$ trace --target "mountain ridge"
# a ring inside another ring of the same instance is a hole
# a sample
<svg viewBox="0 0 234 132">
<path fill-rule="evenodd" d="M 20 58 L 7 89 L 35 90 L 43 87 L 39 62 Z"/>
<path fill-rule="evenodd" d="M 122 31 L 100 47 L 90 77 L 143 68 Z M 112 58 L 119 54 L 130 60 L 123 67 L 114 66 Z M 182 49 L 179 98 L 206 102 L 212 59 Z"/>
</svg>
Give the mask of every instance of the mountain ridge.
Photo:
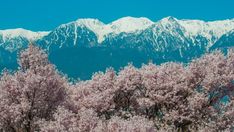
<svg viewBox="0 0 234 132">
<path fill-rule="evenodd" d="M 128 17 L 123 17 L 121 18 L 106 24 L 103 22 L 97 19 L 91 18 L 81 18 L 74 21 L 63 24 L 62 24 L 56 28 L 62 27 L 62 26 L 70 24 L 75 23 L 86 26 L 90 28 L 91 28 L 92 25 L 88 24 L 91 26 L 87 26 L 87 22 L 90 23 L 92 23 L 92 21 L 95 23 L 100 23 L 101 26 L 110 26 L 114 27 L 119 24 L 120 26 L 120 24 L 124 25 L 125 24 L 130 22 L 128 21 L 132 21 L 130 23 L 131 25 L 134 21 L 134 20 L 139 22 L 140 20 L 144 21 L 148 23 L 148 26 L 145 27 L 147 27 L 151 26 L 160 22 L 161 21 L 165 20 L 172 19 L 176 21 L 179 21 L 180 25 L 183 22 L 190 22 L 191 25 L 193 23 L 191 22 L 203 23 L 203 24 L 222 23 L 227 23 L 229 22 L 234 23 L 234 18 L 232 19 L 219 20 L 213 21 L 207 21 L 196 19 L 180 19 L 180 20 L 174 17 L 170 16 L 164 18 L 160 20 L 156 21 L 155 22 L 145 17 L 136 17 L 126 16 Z M 35 38 L 38 38 L 43 37 L 49 34 L 49 33 L 54 30 L 48 31 L 33 31 L 21 28 L 17 28 L 15 29 L 10 29 L 0 30 L 0 34 L 2 34 L 4 32 L 11 30 L 23 30 L 26 32 L 30 32 L 34 34 L 44 34 Z M 116 34 L 118 34 L 123 32 L 127 32 L 125 31 L 121 31 Z M 234 26 L 232 25 L 231 25 L 233 29 L 234 29 Z M 142 28 L 141 27 L 139 24 L 138 27 Z M 15 32 L 18 34 L 19 34 L 19 32 Z M 22 32 L 20 32 L 24 34 L 26 33 Z M 94 28 L 91 30 L 95 30 Z M 14 33 L 11 34 L 14 35 Z M 85 23 L 86 21 L 86 25 Z"/>
<path fill-rule="evenodd" d="M 0 60 L 0 65 L 13 64 L 17 63 L 14 59 L 19 51 L 27 47 L 28 43 L 33 42 L 44 49 L 49 53 L 50 59 L 61 71 L 76 78 L 77 77 L 86 76 L 87 79 L 93 72 L 102 71 L 109 67 L 113 67 L 117 69 L 126 65 L 131 62 L 137 66 L 152 61 L 158 64 L 165 62 L 172 61 L 187 62 L 194 58 L 196 58 L 212 50 L 223 48 L 227 49 L 230 47 L 234 46 L 234 36 L 231 31 L 234 30 L 234 19 L 227 19 L 229 20 L 207 22 L 198 20 L 181 20 L 170 16 L 154 22 L 144 17 L 137 18 L 131 17 L 124 17 L 110 23 L 106 24 L 96 19 L 79 19 L 59 26 L 53 30 L 46 32 L 32 32 L 22 29 L 23 34 L 19 34 L 19 31 L 5 39 L 0 30 L 0 46 L 2 54 L 0 54 L 1 62 Z M 33 37 L 33 40 L 28 39 Z M 3 59 L 5 58 L 12 58 L 10 59 Z M 97 65 L 93 65 L 94 62 Z"/>
</svg>

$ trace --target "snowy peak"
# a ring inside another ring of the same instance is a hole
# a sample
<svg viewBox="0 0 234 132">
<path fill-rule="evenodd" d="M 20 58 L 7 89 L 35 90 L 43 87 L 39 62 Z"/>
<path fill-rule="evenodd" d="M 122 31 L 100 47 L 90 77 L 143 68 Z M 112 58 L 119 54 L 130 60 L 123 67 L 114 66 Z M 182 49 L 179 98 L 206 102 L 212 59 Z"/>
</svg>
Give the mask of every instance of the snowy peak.
<svg viewBox="0 0 234 132">
<path fill-rule="evenodd" d="M 159 23 L 166 24 L 171 23 L 175 23 L 179 20 L 171 16 L 168 17 L 164 18 L 159 21 Z"/>
<path fill-rule="evenodd" d="M 155 23 L 146 18 L 141 17 L 139 18 L 129 17 L 125 17 L 108 24 L 104 24 L 104 23 L 96 19 L 89 19 L 91 18 L 85 19 L 78 19 L 77 21 L 67 24 L 75 24 L 75 26 L 84 26 L 95 33 L 98 38 L 98 42 L 100 43 L 105 40 L 105 37 L 110 34 L 118 35 L 119 34 L 124 32 L 126 33 L 130 33 L 143 30 Z M 66 23 L 65 25 L 67 25 Z M 62 26 L 64 26 L 63 24 Z"/>
<path fill-rule="evenodd" d="M 159 21 L 155 23 L 155 27 L 160 29 L 161 30 L 166 30 L 170 32 L 173 30 L 181 29 L 182 28 L 180 24 L 178 23 L 178 19 L 177 19 L 173 17 L 169 16 L 169 17 L 164 18 Z"/>
<path fill-rule="evenodd" d="M 88 26 L 92 26 L 97 25 L 101 26 L 105 24 L 103 23 L 97 19 L 87 18 L 85 19 L 80 19 L 76 20 L 77 25 L 78 24 L 79 24 L 83 25 L 81 24 Z"/>
<path fill-rule="evenodd" d="M 126 33 L 130 32 L 134 32 L 138 30 L 143 30 L 147 28 L 153 24 L 155 23 L 150 20 L 146 18 L 142 17 L 138 18 L 130 17 L 125 17 L 120 19 L 119 19 L 107 25 L 107 27 L 110 27 L 114 33 L 118 34 L 122 32 L 126 32 Z"/>
<path fill-rule="evenodd" d="M 43 37 L 44 36 L 45 36 L 50 32 L 32 32 L 32 31 L 20 28 L 16 29 L 14 29 L 0 30 L 0 34 L 4 40 L 6 39 L 10 39 L 18 37 L 23 37 L 29 40 L 33 41 Z"/>
<path fill-rule="evenodd" d="M 105 24 L 100 21 L 96 19 L 93 19 L 90 18 L 86 19 L 79 19 L 75 22 L 76 26 L 84 26 L 90 29 L 90 30 L 98 32 L 98 30 L 101 30 Z"/>
<path fill-rule="evenodd" d="M 174 26 L 175 28 L 178 24 L 185 29 L 185 35 L 189 36 L 188 37 L 200 35 L 210 40 L 212 39 L 212 37 L 217 39 L 221 37 L 224 34 L 228 32 L 233 29 L 234 29 L 234 19 L 228 20 L 219 21 L 207 22 L 200 20 L 179 20 L 176 18 L 170 16 L 165 18 L 155 23 L 158 23 L 164 26 L 165 27 L 170 26 Z"/>
<path fill-rule="evenodd" d="M 215 21 L 211 22 L 207 22 L 199 20 L 179 20 L 180 25 L 182 26 L 186 29 L 186 33 L 184 33 L 188 36 L 195 36 L 200 35 L 205 37 L 213 43 L 215 43 L 211 41 L 213 40 L 211 39 L 216 39 L 212 41 L 214 41 L 218 39 L 224 34 L 234 29 L 234 21 L 232 20 Z"/>
</svg>

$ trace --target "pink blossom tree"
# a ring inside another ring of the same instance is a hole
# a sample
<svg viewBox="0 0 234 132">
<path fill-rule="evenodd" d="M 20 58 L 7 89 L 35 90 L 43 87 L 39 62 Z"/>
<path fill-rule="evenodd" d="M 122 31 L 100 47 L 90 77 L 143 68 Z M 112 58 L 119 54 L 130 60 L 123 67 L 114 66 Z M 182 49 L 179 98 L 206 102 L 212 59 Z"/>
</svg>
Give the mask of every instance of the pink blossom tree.
<svg viewBox="0 0 234 132">
<path fill-rule="evenodd" d="M 47 59 L 47 55 L 43 51 L 31 44 L 30 44 L 28 49 L 27 49 L 21 53 L 19 61 L 20 67 L 19 71 L 12 74 L 8 73 L 4 73 L 0 81 L 0 91 L 1 89 L 0 98 L 0 128 L 5 131 L 35 131 L 38 129 L 34 123 L 40 118 L 51 119 L 52 113 L 56 110 L 57 106 L 61 105 L 64 101 L 66 97 L 66 88 L 67 84 L 66 79 L 59 75 L 54 66 L 49 63 Z"/>
</svg>

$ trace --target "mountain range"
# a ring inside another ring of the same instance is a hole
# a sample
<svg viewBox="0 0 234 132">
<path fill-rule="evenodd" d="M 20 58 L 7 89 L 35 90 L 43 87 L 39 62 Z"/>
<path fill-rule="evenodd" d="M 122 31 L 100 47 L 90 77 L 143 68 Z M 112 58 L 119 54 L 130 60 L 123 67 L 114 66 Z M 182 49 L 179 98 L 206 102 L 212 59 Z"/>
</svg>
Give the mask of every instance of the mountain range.
<svg viewBox="0 0 234 132">
<path fill-rule="evenodd" d="M 167 17 L 155 22 L 143 17 L 139 18 L 129 17 L 124 17 L 108 24 L 106 24 L 96 19 L 81 19 L 65 24 L 59 26 L 53 30 L 44 32 L 35 32 L 23 29 L 18 29 L 0 30 L 0 69 L 6 68 L 13 69 L 17 68 L 17 53 L 21 50 L 27 47 L 29 42 L 33 42 L 48 52 L 50 61 L 56 65 L 58 69 L 70 77 L 77 78 L 86 79 L 90 78 L 93 72 L 102 71 L 111 66 L 117 70 L 131 62 L 137 67 L 142 65 L 142 63 L 147 63 L 151 61 L 157 64 L 170 61 L 189 62 L 191 59 L 196 58 L 210 51 L 220 49 L 225 51 L 234 46 L 234 19 L 207 22 L 200 20 L 182 20 L 172 17 Z"/>
</svg>

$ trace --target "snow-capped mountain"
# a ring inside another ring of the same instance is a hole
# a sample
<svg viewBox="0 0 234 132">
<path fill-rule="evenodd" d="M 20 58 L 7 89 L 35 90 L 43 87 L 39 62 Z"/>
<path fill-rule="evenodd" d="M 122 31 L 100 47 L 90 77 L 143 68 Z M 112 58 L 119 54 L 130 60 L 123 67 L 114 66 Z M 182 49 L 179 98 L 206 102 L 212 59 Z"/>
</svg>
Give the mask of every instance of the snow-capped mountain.
<svg viewBox="0 0 234 132">
<path fill-rule="evenodd" d="M 0 30 L 0 46 L 7 50 L 8 51 L 13 52 L 26 46 L 29 42 L 30 41 L 37 41 L 35 40 L 39 39 L 48 34 L 48 32 L 34 32 L 20 28 L 16 29 L 14 29 Z"/>
<path fill-rule="evenodd" d="M 185 45 L 200 45 L 205 44 L 207 49 L 210 47 L 223 35 L 234 29 L 234 20 L 228 20 L 220 21 L 208 22 L 197 20 L 179 20 L 172 17 L 168 17 L 161 20 L 157 22 L 153 22 L 146 18 L 141 18 L 125 17 L 108 24 L 104 24 L 104 23 L 96 19 L 80 19 L 76 21 L 66 24 L 60 26 L 54 30 L 47 36 L 43 39 L 47 45 L 56 44 L 60 47 L 65 43 L 65 47 L 71 44 L 76 45 L 84 45 L 81 43 L 86 43 L 86 46 L 101 45 L 104 43 L 111 43 L 117 39 L 122 38 L 128 38 L 135 35 L 144 34 L 147 32 L 151 32 L 152 34 L 145 37 L 146 40 L 150 40 L 154 47 L 164 47 L 168 43 L 166 39 L 162 37 L 164 33 L 174 38 L 180 39 L 183 44 L 186 40 L 187 41 Z M 129 42 L 129 45 L 135 45 L 133 44 L 137 42 Z M 161 50 L 160 48 L 158 49 L 157 48 L 154 50 Z M 61 40 L 60 38 L 65 38 Z M 123 45 L 128 45 L 124 43 Z M 69 42 L 66 41 L 73 41 Z"/>
<path fill-rule="evenodd" d="M 76 26 L 82 26 L 87 27 L 87 28 L 95 33 L 98 39 L 99 44 L 100 43 L 105 40 L 105 37 L 109 34 L 117 35 L 121 33 L 132 33 L 138 31 L 143 30 L 147 28 L 153 24 L 153 22 L 146 18 L 142 18 L 125 17 L 120 19 L 119 19 L 109 24 L 105 24 L 100 21 L 96 19 L 80 19 L 75 22 L 74 22 Z M 69 24 L 71 24 L 70 22 Z"/>
<path fill-rule="evenodd" d="M 17 59 L 16 61 L 17 56 L 17 52 L 22 49 L 27 47 L 28 43 L 31 41 L 35 41 L 39 39 L 48 34 L 48 32 L 34 32 L 20 28 L 16 29 L 14 29 L 0 30 L 0 70 L 2 70 L 4 68 L 8 68 L 13 69 L 17 68 Z"/>
<path fill-rule="evenodd" d="M 108 36 L 117 36 L 122 33 L 135 33 L 144 30 L 154 24 L 153 22 L 146 18 L 141 18 L 125 17 L 108 24 L 104 24 L 104 23 L 96 19 L 79 19 L 76 21 L 61 25 L 50 33 L 49 35 L 44 38 L 46 38 L 44 43 L 46 43 L 49 45 L 58 43 L 59 47 L 63 47 L 62 46 L 64 43 L 66 47 L 68 43 L 65 41 L 73 41 L 73 45 L 77 45 L 80 46 L 76 43 L 83 45 L 79 43 L 84 43 L 92 45 L 96 44 L 100 44 L 108 38 Z M 66 39 L 60 40 L 58 40 L 62 37 L 61 36 Z M 51 40 L 46 40 L 49 39 Z"/>
<path fill-rule="evenodd" d="M 96 19 L 81 19 L 65 24 L 61 25 L 49 32 L 34 32 L 22 29 L 8 30 L 0 30 L 0 47 L 1 49 L 11 53 L 15 52 L 27 46 L 30 41 L 36 42 L 40 47 L 47 49 L 50 54 L 50 60 L 54 63 L 63 71 L 74 77 L 90 76 L 94 72 L 104 69 L 111 66 L 117 69 L 125 65 L 129 62 L 132 62 L 137 65 L 141 65 L 141 63 L 146 63 L 150 60 L 156 63 L 160 63 L 168 61 L 178 61 L 187 62 L 193 58 L 198 57 L 210 50 L 229 45 L 228 48 L 233 46 L 234 19 L 218 21 L 207 22 L 200 20 L 182 20 L 172 17 L 167 17 L 155 22 L 143 17 L 139 18 L 129 17 L 124 17 L 110 23 L 106 24 Z"/>
<path fill-rule="evenodd" d="M 195 37 L 199 35 L 205 37 L 208 41 L 209 47 L 217 41 L 220 37 L 228 32 L 233 29 L 234 29 L 234 19 L 230 20 L 218 21 L 209 22 L 205 22 L 200 20 L 179 20 L 179 22 L 185 29 L 186 30 L 185 35 L 188 37 Z"/>
<path fill-rule="evenodd" d="M 34 40 L 41 38 L 49 33 L 47 32 L 33 32 L 29 30 L 21 29 L 23 28 L 17 28 L 19 29 L 14 29 L 0 30 L 0 33 L 3 37 L 3 39 L 12 38 L 19 37 L 23 37 L 33 41 Z"/>
</svg>

